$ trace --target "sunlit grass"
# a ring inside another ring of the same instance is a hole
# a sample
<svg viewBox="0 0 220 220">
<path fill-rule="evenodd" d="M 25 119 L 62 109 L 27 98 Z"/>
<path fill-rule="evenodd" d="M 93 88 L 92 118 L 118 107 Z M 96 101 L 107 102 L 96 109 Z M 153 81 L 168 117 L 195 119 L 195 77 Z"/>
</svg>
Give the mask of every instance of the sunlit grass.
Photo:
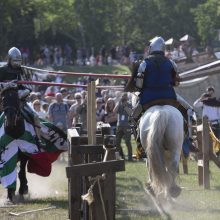
<svg viewBox="0 0 220 220">
<path fill-rule="evenodd" d="M 212 163 L 210 163 L 211 175 L 212 176 L 210 181 L 211 189 L 209 190 L 204 190 L 203 187 L 198 185 L 197 165 L 195 161 L 189 161 L 189 174 L 187 175 L 183 174 L 182 169 L 182 164 L 180 164 L 180 174 L 178 180 L 179 183 L 182 188 L 182 192 L 180 196 L 176 201 L 176 206 L 175 204 L 174 209 L 170 209 L 172 219 L 180 220 L 185 219 L 215 219 L 219 219 L 220 213 L 220 173 L 218 168 Z M 131 210 L 130 214 L 126 213 L 120 213 L 117 215 L 117 219 L 125 220 L 128 219 L 161 219 L 156 213 L 148 213 L 143 218 L 142 214 L 142 210 L 149 211 L 149 207 L 152 205 L 150 200 L 148 196 L 144 193 L 143 189 L 143 185 L 146 181 L 146 168 L 144 162 L 134 162 L 132 163 L 126 162 L 126 172 L 117 174 L 117 209 L 129 209 Z M 132 209 L 137 211 L 132 214 Z"/>
<path fill-rule="evenodd" d="M 67 181 L 65 171 L 66 163 L 56 163 L 53 172 L 50 177 L 47 178 L 29 177 L 30 185 L 30 191 L 38 193 L 33 197 L 29 198 L 25 203 L 12 208 L 0 208 L 0 220 L 12 220 L 16 219 L 23 220 L 62 220 L 68 218 L 68 200 Z M 204 190 L 202 186 L 198 186 L 197 165 L 196 161 L 189 161 L 189 174 L 184 176 L 182 169 L 182 164 L 180 164 L 180 174 L 178 180 L 178 182 L 182 188 L 182 192 L 180 196 L 176 201 L 175 209 L 170 209 L 171 216 L 173 220 L 187 220 L 185 219 L 204 220 L 211 219 L 218 220 L 220 215 L 220 173 L 218 168 L 212 163 L 210 163 L 211 177 L 210 183 L 211 189 L 209 190 Z M 117 196 L 116 201 L 116 220 L 157 220 L 161 219 L 156 210 L 154 209 L 151 201 L 143 189 L 147 176 L 146 166 L 144 161 L 126 162 L 126 172 L 117 172 L 117 183 L 116 192 Z M 58 208 L 36 213 L 28 214 L 18 217 L 13 217 L 8 214 L 8 211 L 19 212 L 49 207 L 54 205 Z M 126 155 L 126 148 L 122 142 L 122 144 Z M 3 191 L 1 187 L 0 192 L 1 194 Z"/>
</svg>

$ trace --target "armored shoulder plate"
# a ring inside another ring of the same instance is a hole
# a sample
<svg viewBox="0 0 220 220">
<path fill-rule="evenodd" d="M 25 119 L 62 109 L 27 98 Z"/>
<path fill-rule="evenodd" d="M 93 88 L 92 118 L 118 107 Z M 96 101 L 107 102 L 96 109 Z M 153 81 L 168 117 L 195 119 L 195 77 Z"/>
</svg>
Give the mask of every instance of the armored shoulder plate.
<svg viewBox="0 0 220 220">
<path fill-rule="evenodd" d="M 145 71 L 146 67 L 146 61 L 145 60 L 141 62 L 138 69 L 138 73 L 143 73 Z"/>
</svg>

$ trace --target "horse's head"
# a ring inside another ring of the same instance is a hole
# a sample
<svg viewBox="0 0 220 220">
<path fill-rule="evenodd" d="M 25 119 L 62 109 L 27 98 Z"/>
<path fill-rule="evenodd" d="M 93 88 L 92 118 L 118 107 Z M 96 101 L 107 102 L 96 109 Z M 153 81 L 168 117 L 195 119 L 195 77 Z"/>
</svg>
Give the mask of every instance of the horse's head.
<svg viewBox="0 0 220 220">
<path fill-rule="evenodd" d="M 16 87 L 10 88 L 10 87 L 6 89 L 4 89 L 1 93 L 1 99 L 2 111 L 4 112 L 5 118 L 5 127 L 14 127 L 16 126 L 18 117 L 20 113 L 20 102 L 18 94 L 18 90 Z"/>
</svg>

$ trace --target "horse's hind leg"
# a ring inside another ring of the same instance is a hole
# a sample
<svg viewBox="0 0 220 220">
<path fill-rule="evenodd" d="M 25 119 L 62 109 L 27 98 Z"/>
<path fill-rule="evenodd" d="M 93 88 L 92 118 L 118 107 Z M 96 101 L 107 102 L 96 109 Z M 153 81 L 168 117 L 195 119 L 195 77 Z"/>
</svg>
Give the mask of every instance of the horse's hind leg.
<svg viewBox="0 0 220 220">
<path fill-rule="evenodd" d="M 178 174 L 178 170 L 180 154 L 177 152 L 172 152 L 171 159 L 168 166 L 168 172 L 170 176 L 170 183 L 169 192 L 171 197 L 175 198 L 179 196 L 181 192 L 181 188 L 176 184 L 176 178 Z"/>
<path fill-rule="evenodd" d="M 26 166 L 28 159 L 28 157 L 22 153 L 20 152 L 19 151 L 20 165 L 20 170 L 18 175 L 19 177 L 20 183 L 19 194 L 22 195 L 28 194 L 28 188 L 26 174 Z"/>
</svg>

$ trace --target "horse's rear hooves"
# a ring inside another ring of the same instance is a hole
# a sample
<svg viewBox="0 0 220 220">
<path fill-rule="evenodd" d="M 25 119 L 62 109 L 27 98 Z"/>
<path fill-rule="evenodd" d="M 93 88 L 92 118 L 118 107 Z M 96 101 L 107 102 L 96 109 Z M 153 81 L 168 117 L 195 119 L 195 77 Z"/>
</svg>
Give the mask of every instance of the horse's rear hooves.
<svg viewBox="0 0 220 220">
<path fill-rule="evenodd" d="M 29 194 L 22 195 L 20 194 L 18 198 L 18 202 L 20 203 L 24 203 L 30 199 L 30 194 L 28 193 Z"/>
<path fill-rule="evenodd" d="M 29 193 L 28 188 L 28 186 L 26 185 L 24 186 L 19 188 L 19 195 L 27 195 Z"/>
<path fill-rule="evenodd" d="M 8 189 L 7 201 L 5 202 L 9 205 L 17 203 L 16 202 L 15 190 L 13 189 Z"/>
<path fill-rule="evenodd" d="M 13 207 L 16 203 L 14 199 L 14 201 L 7 198 L 8 199 L 4 202 L 4 206 L 12 206 Z"/>
<path fill-rule="evenodd" d="M 181 191 L 181 188 L 178 186 L 177 186 L 170 187 L 170 191 L 169 189 L 170 195 L 171 197 L 176 198 L 180 195 Z"/>
</svg>

